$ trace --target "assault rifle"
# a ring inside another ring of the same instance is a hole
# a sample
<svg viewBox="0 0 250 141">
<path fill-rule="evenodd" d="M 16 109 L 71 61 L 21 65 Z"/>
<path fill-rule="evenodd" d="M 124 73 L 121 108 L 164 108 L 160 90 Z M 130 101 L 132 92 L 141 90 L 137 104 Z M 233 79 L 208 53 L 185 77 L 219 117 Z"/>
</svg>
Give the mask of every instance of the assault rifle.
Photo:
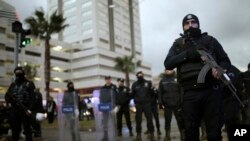
<svg viewBox="0 0 250 141">
<path fill-rule="evenodd" d="M 219 78 L 229 89 L 233 95 L 239 103 L 242 108 L 246 107 L 245 106 L 238 96 L 237 94 L 237 90 L 230 79 L 228 75 L 224 72 L 223 68 L 220 67 L 214 59 L 212 55 L 203 47 L 198 45 L 188 33 L 187 35 L 179 34 L 183 37 L 189 41 L 197 48 L 197 52 L 201 55 L 201 58 L 205 64 L 199 73 L 197 81 L 197 83 L 204 83 L 206 75 L 210 69 L 214 68 L 220 73 L 220 77 Z"/>
</svg>

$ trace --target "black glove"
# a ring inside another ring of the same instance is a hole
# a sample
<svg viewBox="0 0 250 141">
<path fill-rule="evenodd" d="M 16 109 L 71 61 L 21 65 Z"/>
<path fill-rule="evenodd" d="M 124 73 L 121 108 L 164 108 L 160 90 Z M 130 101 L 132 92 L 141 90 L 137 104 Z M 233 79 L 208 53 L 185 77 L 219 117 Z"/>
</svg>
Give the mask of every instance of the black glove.
<svg viewBox="0 0 250 141">
<path fill-rule="evenodd" d="M 192 61 L 199 60 L 201 59 L 201 55 L 198 53 L 196 49 L 192 48 L 190 50 L 189 48 L 186 52 L 186 55 L 187 59 Z"/>
</svg>

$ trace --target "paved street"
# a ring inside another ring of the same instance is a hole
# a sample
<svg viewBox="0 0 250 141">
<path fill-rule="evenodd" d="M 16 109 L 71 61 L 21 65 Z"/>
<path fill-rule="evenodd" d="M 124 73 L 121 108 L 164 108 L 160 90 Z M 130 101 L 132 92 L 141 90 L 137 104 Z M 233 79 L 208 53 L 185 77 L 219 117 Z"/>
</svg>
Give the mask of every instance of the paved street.
<svg viewBox="0 0 250 141">
<path fill-rule="evenodd" d="M 45 129 L 47 130 L 43 130 L 43 141 L 58 141 L 58 134 L 59 134 L 57 130 L 49 129 Z M 171 141 L 180 141 L 180 135 L 177 126 L 176 120 L 173 118 L 171 125 L 172 125 L 171 134 Z M 96 140 L 95 136 L 95 132 L 81 132 L 81 137 L 82 141 L 94 141 Z M 117 139 L 120 141 L 131 141 L 136 137 L 130 137 L 127 129 L 125 128 L 123 128 L 123 136 Z M 164 130 L 164 120 L 162 117 L 160 120 L 161 124 L 161 128 L 162 134 L 157 140 L 162 141 L 165 135 Z M 142 134 L 142 140 L 144 141 L 148 141 L 146 135 Z M 147 130 L 146 129 L 146 123 L 144 119 L 142 126 L 143 124 L 143 131 Z M 223 131 L 223 141 L 227 141 L 225 133 Z M 134 130 L 134 133 L 136 136 L 135 132 Z M 132 126 L 135 127 L 135 125 Z"/>
<path fill-rule="evenodd" d="M 44 129 L 43 127 L 43 135 L 42 139 L 36 138 L 35 137 L 34 141 L 59 141 L 59 131 L 55 129 Z M 171 131 L 171 141 L 180 141 L 180 135 L 178 130 L 177 125 L 175 118 L 173 118 L 171 125 L 172 126 Z M 95 132 L 87 131 L 85 131 L 80 133 L 81 139 L 81 141 L 96 141 L 96 136 Z M 134 141 L 132 140 L 136 137 L 130 137 L 127 128 L 123 128 L 123 136 L 118 138 L 117 137 L 117 141 Z M 164 121 L 163 116 L 160 120 L 161 129 L 162 135 L 158 137 L 156 136 L 157 141 L 163 141 L 164 135 L 165 137 L 164 126 Z M 146 124 L 145 119 L 142 123 L 143 131 L 143 133 L 146 129 Z M 150 141 L 148 140 L 146 135 L 142 134 L 142 140 L 145 141 Z M 223 132 L 223 141 L 227 141 L 226 134 L 227 133 Z M 133 127 L 135 128 L 135 123 L 133 123 Z M 1 141 L 5 141 L 7 140 L 1 139 L 0 140 Z M 135 130 L 134 133 L 136 136 Z"/>
</svg>

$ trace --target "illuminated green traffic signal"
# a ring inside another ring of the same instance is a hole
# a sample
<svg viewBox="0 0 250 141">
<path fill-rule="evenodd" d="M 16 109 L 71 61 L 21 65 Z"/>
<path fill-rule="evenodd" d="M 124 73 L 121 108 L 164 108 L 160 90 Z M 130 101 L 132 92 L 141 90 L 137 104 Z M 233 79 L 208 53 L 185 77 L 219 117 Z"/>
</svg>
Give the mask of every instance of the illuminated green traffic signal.
<svg viewBox="0 0 250 141">
<path fill-rule="evenodd" d="M 32 39 L 30 38 L 21 38 L 20 47 L 23 48 L 27 45 L 32 43 Z"/>
</svg>

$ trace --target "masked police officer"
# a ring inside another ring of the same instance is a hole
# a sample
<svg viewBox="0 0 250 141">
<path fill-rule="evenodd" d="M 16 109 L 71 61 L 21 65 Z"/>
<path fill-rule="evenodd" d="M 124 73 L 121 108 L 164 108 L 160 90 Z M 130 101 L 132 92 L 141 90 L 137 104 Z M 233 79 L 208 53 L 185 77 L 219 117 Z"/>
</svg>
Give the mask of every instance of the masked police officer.
<svg viewBox="0 0 250 141">
<path fill-rule="evenodd" d="M 144 112 L 147 122 L 147 128 L 149 131 L 149 138 L 152 140 L 154 140 L 154 128 L 152 120 L 151 105 L 150 101 L 151 101 L 152 84 L 151 81 L 148 81 L 144 79 L 144 75 L 142 71 L 138 71 L 136 75 L 138 80 L 132 84 L 132 96 L 133 96 L 136 108 L 136 133 L 137 131 L 136 141 L 141 141 L 141 136 L 142 128 L 141 124 L 142 120 L 142 113 Z"/>
<path fill-rule="evenodd" d="M 130 97 L 130 92 L 129 88 L 124 85 L 124 79 L 119 79 L 121 78 L 117 79 L 118 85 L 116 97 L 116 105 L 119 105 L 120 108 L 118 112 L 117 113 L 117 122 L 118 136 L 122 136 L 122 117 L 124 113 L 124 115 L 126 120 L 127 126 L 128 127 L 130 136 L 133 136 L 132 128 L 131 123 L 130 117 L 129 104 L 131 96 Z"/>
<path fill-rule="evenodd" d="M 198 17 L 192 14 L 187 14 L 184 18 L 182 22 L 182 26 L 184 31 L 184 36 L 177 39 L 173 44 L 169 51 L 164 63 L 166 69 L 173 69 L 177 67 L 177 76 L 179 83 L 184 90 L 183 101 L 183 113 L 185 116 L 184 120 L 185 122 L 185 140 L 190 141 L 199 141 L 199 127 L 201 119 L 203 118 L 206 126 L 207 137 L 208 141 L 219 141 L 223 138 L 221 136 L 222 118 L 222 93 L 218 91 L 221 90 L 217 82 L 221 74 L 216 68 L 212 68 L 206 75 L 205 83 L 197 83 L 198 75 L 204 64 L 200 55 L 197 51 L 197 47 L 201 47 L 212 55 L 217 63 L 226 71 L 231 65 L 230 61 L 227 55 L 220 44 L 214 37 L 210 36 L 205 33 L 201 33 Z"/>
<path fill-rule="evenodd" d="M 162 79 L 159 84 L 159 104 L 164 106 L 165 127 L 165 131 L 166 133 L 164 141 L 170 141 L 170 134 L 171 126 L 170 128 L 172 116 L 173 112 L 177 121 L 178 126 L 181 136 L 181 140 L 184 141 L 184 123 L 183 118 L 181 115 L 181 96 L 180 89 L 178 84 L 175 80 L 175 71 L 173 70 L 166 70 L 165 73 L 164 77 Z"/>
<path fill-rule="evenodd" d="M 11 104 L 10 118 L 10 122 L 12 133 L 12 139 L 13 141 L 17 141 L 19 140 L 19 136 L 22 128 L 20 127 L 23 125 L 25 136 L 25 140 L 28 141 L 32 141 L 31 123 L 32 113 L 34 109 L 35 94 L 34 92 L 35 86 L 33 82 L 29 81 L 25 78 L 25 74 L 23 68 L 21 67 L 16 67 L 14 71 L 15 76 L 15 80 L 10 86 L 6 93 L 5 98 L 6 102 Z"/>
<path fill-rule="evenodd" d="M 65 114 L 65 122 L 69 124 L 69 127 L 64 127 L 69 129 L 71 133 L 71 140 L 74 141 L 79 141 L 81 140 L 80 135 L 79 122 L 78 118 L 79 114 L 79 100 L 80 98 L 74 87 L 74 86 L 73 82 L 68 82 L 67 85 L 67 90 L 63 96 L 62 102 L 62 106 L 72 106 L 74 107 L 74 111 L 71 113 Z"/>
</svg>

